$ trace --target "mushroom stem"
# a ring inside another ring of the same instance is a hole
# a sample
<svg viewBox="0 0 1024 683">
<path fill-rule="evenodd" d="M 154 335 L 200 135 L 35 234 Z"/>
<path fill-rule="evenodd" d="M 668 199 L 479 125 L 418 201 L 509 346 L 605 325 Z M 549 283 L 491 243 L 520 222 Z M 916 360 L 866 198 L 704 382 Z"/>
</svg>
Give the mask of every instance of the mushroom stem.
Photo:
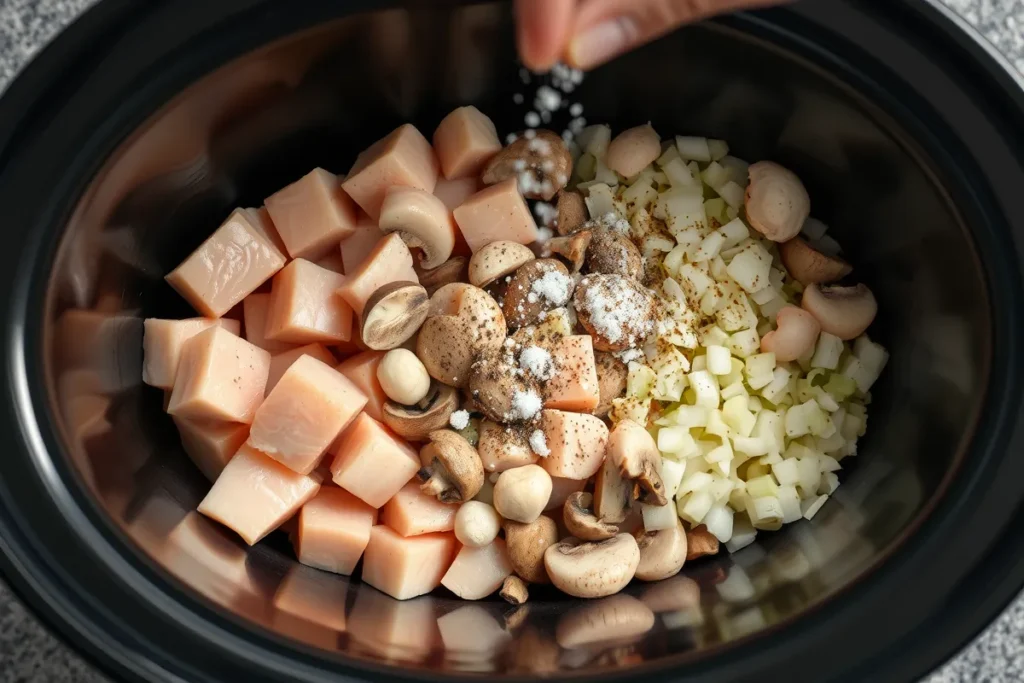
<svg viewBox="0 0 1024 683">
<path fill-rule="evenodd" d="M 427 468 L 423 468 L 418 471 L 418 476 L 423 483 L 421 485 L 421 491 L 427 495 L 441 498 L 452 492 L 452 484 L 444 476 Z"/>
<path fill-rule="evenodd" d="M 520 578 L 514 574 L 507 577 L 504 582 L 500 592 L 500 596 L 512 605 L 522 605 L 529 599 L 527 584 Z"/>
</svg>

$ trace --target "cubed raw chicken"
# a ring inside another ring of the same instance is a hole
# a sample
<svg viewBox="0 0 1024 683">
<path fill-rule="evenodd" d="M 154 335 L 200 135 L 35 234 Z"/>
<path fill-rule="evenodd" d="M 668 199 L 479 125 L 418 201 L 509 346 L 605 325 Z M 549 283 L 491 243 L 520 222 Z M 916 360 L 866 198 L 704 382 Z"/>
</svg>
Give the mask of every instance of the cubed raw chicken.
<svg viewBox="0 0 1024 683">
<path fill-rule="evenodd" d="M 187 340 L 214 325 L 218 325 L 236 335 L 240 334 L 240 324 L 237 320 L 197 318 L 182 320 L 168 320 L 152 318 L 145 320 L 143 342 L 144 351 L 143 380 L 146 384 L 163 389 L 173 388 L 183 346 Z"/>
<path fill-rule="evenodd" d="M 415 187 L 433 193 L 439 174 L 439 162 L 429 142 L 413 125 L 405 124 L 360 154 L 357 158 L 342 186 L 351 198 L 375 221 L 379 218 L 381 206 L 387 189 L 393 186 Z"/>
<path fill-rule="evenodd" d="M 510 429 L 489 419 L 484 419 L 480 424 L 478 450 L 485 472 L 490 473 L 500 473 L 510 469 L 536 463 L 539 457 L 531 448 L 528 439 L 517 430 Z"/>
<path fill-rule="evenodd" d="M 419 456 L 415 450 L 381 423 L 364 414 L 360 414 L 338 442 L 336 453 L 331 469 L 334 482 L 375 508 L 380 508 L 398 492 L 420 469 Z"/>
<path fill-rule="evenodd" d="M 478 176 L 483 167 L 503 146 L 499 139 L 494 122 L 474 106 L 464 106 L 453 111 L 441 121 L 433 136 L 433 143 L 445 178 L 450 180 L 471 176 Z"/>
<path fill-rule="evenodd" d="M 377 511 L 343 489 L 328 486 L 321 488 L 317 495 L 303 506 L 299 514 L 296 552 L 299 562 L 322 570 L 350 576 L 369 542 L 371 528 L 376 523 Z"/>
<path fill-rule="evenodd" d="M 377 370 L 385 353 L 381 351 L 363 351 L 343 361 L 336 369 L 346 377 L 369 399 L 364 409 L 369 416 L 378 421 L 383 421 L 383 405 L 388 399 L 377 378 Z"/>
<path fill-rule="evenodd" d="M 544 404 L 546 408 L 568 411 L 590 413 L 597 407 L 600 400 L 600 394 L 592 338 L 588 335 L 577 335 L 561 338 L 553 348 L 551 353 L 555 369 L 554 376 L 543 386 Z"/>
<path fill-rule="evenodd" d="M 266 350 L 272 354 L 277 354 L 296 348 L 295 344 L 271 340 L 266 337 L 267 319 L 270 303 L 270 293 L 253 293 L 246 297 L 243 302 L 244 333 L 246 339 L 255 345 Z"/>
<path fill-rule="evenodd" d="M 356 206 L 342 189 L 337 176 L 317 167 L 305 176 L 266 199 L 265 205 L 291 257 L 315 260 L 336 249 L 338 243 L 354 232 L 358 216 Z"/>
<path fill-rule="evenodd" d="M 541 427 L 544 431 L 550 455 L 540 460 L 539 464 L 553 477 L 583 480 L 593 476 L 599 469 L 604 459 L 609 432 L 604 422 L 595 416 L 549 409 L 542 411 Z"/>
<path fill-rule="evenodd" d="M 228 462 L 246 441 L 249 431 L 248 425 L 229 422 L 194 420 L 182 417 L 175 417 L 174 422 L 178 429 L 183 448 L 193 462 L 210 481 L 215 481 L 219 476 Z"/>
<path fill-rule="evenodd" d="M 459 506 L 442 503 L 434 496 L 428 496 L 421 491 L 419 479 L 414 479 L 408 483 L 381 508 L 380 521 L 403 536 L 411 536 L 454 530 L 454 517 Z"/>
<path fill-rule="evenodd" d="M 216 318 L 222 316 L 285 266 L 286 258 L 263 233 L 254 214 L 245 209 L 238 209 L 194 252 L 165 279 L 199 312 L 205 316 Z"/>
<path fill-rule="evenodd" d="M 313 478 L 293 471 L 247 445 L 243 445 L 237 453 L 231 458 L 207 495 L 199 505 L 198 511 L 232 529 L 250 545 L 255 544 L 293 515 L 320 490 L 320 484 Z"/>
<path fill-rule="evenodd" d="M 251 423 L 262 400 L 270 366 L 270 354 L 219 326 L 214 326 L 192 337 L 184 345 L 176 379 L 167 410 L 171 415 L 193 419 L 203 419 Z"/>
<path fill-rule="evenodd" d="M 339 251 L 344 267 L 344 272 L 350 274 L 356 271 L 363 263 L 384 235 L 380 230 L 375 222 L 364 215 L 360 219 L 353 233 L 341 242 Z"/>
<path fill-rule="evenodd" d="M 339 295 L 353 308 L 357 315 L 361 316 L 366 303 L 372 294 L 383 285 L 398 281 L 418 282 L 418 277 L 414 268 L 412 254 L 398 233 L 392 233 L 381 239 L 359 267 L 345 276 L 345 282 L 338 290 Z"/>
<path fill-rule="evenodd" d="M 262 235 L 276 247 L 281 254 L 287 256 L 288 252 L 286 247 L 267 209 L 264 205 L 263 207 L 246 209 L 255 217 L 254 227 L 258 229 Z"/>
<path fill-rule="evenodd" d="M 455 236 L 455 245 L 452 252 L 454 256 L 462 256 L 467 257 L 472 254 L 462 232 L 455 223 L 454 210 L 482 188 L 479 177 L 472 176 L 453 180 L 439 179 L 434 191 L 435 196 L 442 200 L 452 214 L 452 222 L 456 225 Z"/>
<path fill-rule="evenodd" d="M 272 356 L 265 391 L 265 395 L 270 393 L 287 370 L 299 358 L 303 356 L 311 356 L 328 365 L 333 365 L 337 362 L 333 354 L 322 344 L 315 343 L 289 350 L 276 355 Z"/>
<path fill-rule="evenodd" d="M 474 253 L 486 245 L 499 240 L 505 240 L 529 245 L 538 239 L 537 226 L 528 206 L 519 191 L 517 179 L 513 177 L 479 191 L 454 210 L 455 219 L 468 245 Z"/>
<path fill-rule="evenodd" d="M 487 545 L 482 547 L 463 546 L 442 579 L 440 583 L 464 600 L 478 600 L 486 597 L 497 591 L 507 577 L 514 572 L 508 557 L 504 539 L 498 538 Z"/>
<path fill-rule="evenodd" d="M 327 255 L 317 260 L 316 265 L 327 270 L 340 274 L 345 274 L 344 263 L 339 249 L 333 249 Z"/>
<path fill-rule="evenodd" d="M 269 339 L 291 343 L 304 344 L 319 342 L 327 344 L 350 340 L 352 334 L 353 310 L 346 301 L 337 295 L 337 290 L 347 281 L 345 276 L 323 268 L 303 259 L 296 259 L 275 276 L 266 323 L 266 334 Z"/>
<path fill-rule="evenodd" d="M 252 447 L 260 450 L 297 472 L 307 474 L 314 469 L 327 449 L 344 428 L 348 426 L 364 407 L 367 399 L 354 385 L 332 367 L 307 354 L 299 358 L 290 366 L 256 412 L 248 443 Z"/>
<path fill-rule="evenodd" d="M 399 600 L 405 600 L 426 594 L 438 587 L 452 562 L 456 545 L 454 535 L 448 532 L 404 537 L 383 524 L 372 527 L 370 539 L 364 554 L 362 577 L 364 582 Z"/>
</svg>

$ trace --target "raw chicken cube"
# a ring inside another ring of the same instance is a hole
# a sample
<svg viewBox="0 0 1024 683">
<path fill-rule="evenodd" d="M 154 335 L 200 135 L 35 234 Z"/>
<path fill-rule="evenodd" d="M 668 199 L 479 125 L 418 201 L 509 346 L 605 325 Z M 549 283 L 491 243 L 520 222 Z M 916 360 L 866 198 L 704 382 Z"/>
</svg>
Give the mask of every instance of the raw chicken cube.
<svg viewBox="0 0 1024 683">
<path fill-rule="evenodd" d="M 424 494 L 420 489 L 420 482 L 414 479 L 408 483 L 381 508 L 381 523 L 388 526 L 403 536 L 412 536 L 438 532 L 452 531 L 454 527 L 454 518 L 459 506 L 442 503 L 435 497 Z"/>
<path fill-rule="evenodd" d="M 540 456 L 532 450 L 527 436 L 521 434 L 519 430 L 512 429 L 488 419 L 484 419 L 480 424 L 478 450 L 485 472 L 490 473 L 500 473 L 510 469 L 536 463 Z"/>
<path fill-rule="evenodd" d="M 250 545 L 255 544 L 293 515 L 320 490 L 320 485 L 314 478 L 295 472 L 247 445 L 243 445 L 239 451 L 231 458 L 207 495 L 198 506 L 198 511 L 232 529 Z"/>
<path fill-rule="evenodd" d="M 246 297 L 243 302 L 243 310 L 245 338 L 255 345 L 266 350 L 272 354 L 278 354 L 295 348 L 295 344 L 271 340 L 266 337 L 267 321 L 271 295 L 267 293 L 254 293 Z"/>
<path fill-rule="evenodd" d="M 418 453 L 407 443 L 382 424 L 364 413 L 359 415 L 349 429 L 339 439 L 334 460 L 331 469 L 334 482 L 375 508 L 384 506 L 421 468 Z"/>
<path fill-rule="evenodd" d="M 607 427 L 601 419 L 594 416 L 549 409 L 542 411 L 541 427 L 545 435 L 550 454 L 538 462 L 552 477 L 584 480 L 596 474 L 604 459 L 609 432 Z"/>
<path fill-rule="evenodd" d="M 347 359 L 337 366 L 337 370 L 351 381 L 368 399 L 364 410 L 369 416 L 378 421 L 383 421 L 383 405 L 388 399 L 381 386 L 377 377 L 377 370 L 385 353 L 381 351 L 363 351 Z"/>
<path fill-rule="evenodd" d="M 300 563 L 337 574 L 351 575 L 364 551 L 377 517 L 377 511 L 341 488 L 323 487 L 315 497 L 304 505 L 299 514 L 296 553 Z"/>
<path fill-rule="evenodd" d="M 316 261 L 316 265 L 327 270 L 340 274 L 345 274 L 344 263 L 340 251 L 341 250 L 333 250 L 325 256 Z"/>
<path fill-rule="evenodd" d="M 402 281 L 418 283 L 418 277 L 413 266 L 413 259 L 409 249 L 398 233 L 392 233 L 381 239 L 359 267 L 345 276 L 345 281 L 338 291 L 341 297 L 361 316 L 366 303 L 375 291 L 385 284 Z"/>
<path fill-rule="evenodd" d="M 452 180 L 439 179 L 433 194 L 440 199 L 446 206 L 452 212 L 482 188 L 479 178 L 474 176 Z"/>
<path fill-rule="evenodd" d="M 263 233 L 254 214 L 245 209 L 237 209 L 201 246 L 164 279 L 204 316 L 216 318 L 222 316 L 280 270 L 286 264 L 286 258 Z"/>
<path fill-rule="evenodd" d="M 375 222 L 365 216 L 362 216 L 353 233 L 340 243 L 340 253 L 345 273 L 350 274 L 354 272 L 362 265 L 384 235 L 380 230 Z"/>
<path fill-rule="evenodd" d="M 524 244 L 531 244 L 538 239 L 537 226 L 528 206 L 519 191 L 517 178 L 510 178 L 482 190 L 471 197 L 454 210 L 455 219 L 468 245 L 474 253 L 486 245 L 499 240 L 506 240 Z"/>
<path fill-rule="evenodd" d="M 254 227 L 258 229 L 264 237 L 274 245 L 282 255 L 287 255 L 288 251 L 273 221 L 267 208 L 264 206 L 259 208 L 250 208 L 246 210 L 255 217 Z"/>
<path fill-rule="evenodd" d="M 449 180 L 479 175 L 483 166 L 504 147 L 499 139 L 494 122 L 474 106 L 464 106 L 453 111 L 441 121 L 433 136 L 433 143 L 445 178 Z"/>
<path fill-rule="evenodd" d="M 551 351 L 554 368 L 552 379 L 543 385 L 545 408 L 577 412 L 591 412 L 598 406 L 600 395 L 592 339 L 588 334 L 561 338 Z"/>
<path fill-rule="evenodd" d="M 296 259 L 275 276 L 266 320 L 266 334 L 269 339 L 298 344 L 307 344 L 316 342 L 331 343 L 350 340 L 352 331 L 353 311 L 346 301 L 337 295 L 337 291 L 345 282 L 345 276 L 323 268 L 303 259 Z"/>
<path fill-rule="evenodd" d="M 307 474 L 316 467 L 328 447 L 362 410 L 367 398 L 350 382 L 333 368 L 312 356 L 306 355 L 299 358 L 292 363 L 256 412 L 248 442 L 250 446 L 261 451 L 297 472 Z"/>
<path fill-rule="evenodd" d="M 151 386 L 166 389 L 173 388 L 184 343 L 197 334 L 217 324 L 237 336 L 240 332 L 240 322 L 229 319 L 215 319 L 197 318 L 182 320 L 167 320 L 151 318 L 145 320 L 143 342 L 144 352 L 143 381 Z"/>
<path fill-rule="evenodd" d="M 215 481 L 219 476 L 228 462 L 246 441 L 249 433 L 249 426 L 237 423 L 189 419 L 182 417 L 174 417 L 174 422 L 178 429 L 183 449 L 197 467 L 210 481 Z"/>
<path fill-rule="evenodd" d="M 280 236 L 292 258 L 305 258 L 314 260 L 334 250 L 339 242 L 354 232 L 358 214 L 354 203 L 342 189 L 337 176 L 317 167 L 304 177 L 279 191 L 265 200 L 266 207 Z"/>
<path fill-rule="evenodd" d="M 184 345 L 176 379 L 167 410 L 171 415 L 194 419 L 205 419 L 251 423 L 262 400 L 270 366 L 270 354 L 219 326 L 214 326 L 192 337 Z"/>
<path fill-rule="evenodd" d="M 433 192 L 439 173 L 439 162 L 429 142 L 413 125 L 405 124 L 360 154 L 342 185 L 345 191 L 375 222 L 379 219 L 381 206 L 387 189 L 393 186 L 407 186 Z"/>
<path fill-rule="evenodd" d="M 463 546 L 441 581 L 444 586 L 460 597 L 467 600 L 479 600 L 497 591 L 507 577 L 514 572 L 508 557 L 504 539 L 497 538 L 488 545 L 481 547 Z"/>
<path fill-rule="evenodd" d="M 453 533 L 428 534 L 417 536 L 403 537 L 383 524 L 372 528 L 369 543 L 364 554 L 362 577 L 364 582 L 399 600 L 405 600 L 426 594 L 437 588 L 452 562 L 456 544 Z"/>
<path fill-rule="evenodd" d="M 297 348 L 272 356 L 265 391 L 265 396 L 270 393 L 284 374 L 299 357 L 310 356 L 328 365 L 333 365 L 337 362 L 333 354 L 322 344 L 310 344 L 305 346 Z"/>
</svg>

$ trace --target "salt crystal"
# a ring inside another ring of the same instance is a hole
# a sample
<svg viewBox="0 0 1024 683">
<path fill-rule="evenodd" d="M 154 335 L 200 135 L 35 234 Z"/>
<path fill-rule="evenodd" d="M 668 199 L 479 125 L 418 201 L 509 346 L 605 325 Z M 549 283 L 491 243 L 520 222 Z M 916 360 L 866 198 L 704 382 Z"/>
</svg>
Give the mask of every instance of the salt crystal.
<svg viewBox="0 0 1024 683">
<path fill-rule="evenodd" d="M 523 135 L 526 139 L 532 140 L 537 137 L 536 136 L 536 131 L 534 130 L 526 130 Z"/>
<path fill-rule="evenodd" d="M 456 430 L 462 430 L 468 427 L 470 419 L 470 413 L 465 410 L 458 410 L 451 414 L 449 421 L 452 428 Z"/>
<path fill-rule="evenodd" d="M 546 227 L 539 227 L 537 233 L 537 242 L 542 245 L 546 244 L 549 241 L 553 238 L 554 234 L 550 228 Z"/>
<path fill-rule="evenodd" d="M 537 392 L 532 390 L 516 390 L 513 395 L 511 412 L 505 416 L 506 420 L 511 422 L 518 421 L 528 421 L 534 419 L 542 409 L 543 405 L 543 401 Z"/>
<path fill-rule="evenodd" d="M 561 107 L 562 97 L 560 93 L 554 89 L 548 86 L 542 86 L 538 89 L 534 104 L 536 108 L 539 112 L 550 112 L 555 111 Z"/>
<path fill-rule="evenodd" d="M 540 116 L 537 112 L 531 111 L 526 114 L 524 118 L 525 124 L 530 128 L 535 128 L 539 126 L 541 122 Z"/>
<path fill-rule="evenodd" d="M 544 381 L 550 380 L 554 374 L 554 364 L 550 352 L 543 348 L 538 346 L 530 346 L 523 349 L 519 357 L 519 363 L 524 369 L 538 379 Z"/>
<path fill-rule="evenodd" d="M 542 111 L 540 114 L 542 122 L 546 124 L 550 122 L 552 118 L 551 113 L 547 111 Z"/>
<path fill-rule="evenodd" d="M 515 133 L 510 133 L 506 138 L 506 140 L 507 144 L 511 145 L 512 144 L 518 140 L 518 135 Z"/>
<path fill-rule="evenodd" d="M 634 348 L 630 348 L 614 354 L 621 361 L 626 364 L 639 360 L 645 356 L 642 350 Z"/>
<path fill-rule="evenodd" d="M 574 117 L 578 117 L 582 115 L 583 111 L 583 105 L 579 103 L 575 103 L 570 106 L 569 111 L 570 115 Z"/>
<path fill-rule="evenodd" d="M 518 105 L 524 104 L 524 96 L 520 93 L 515 93 L 513 96 L 513 102 Z"/>
<path fill-rule="evenodd" d="M 526 160 L 522 159 L 516 159 L 513 163 L 513 169 L 518 172 L 526 171 Z"/>
<path fill-rule="evenodd" d="M 538 456 L 545 457 L 549 456 L 551 452 L 548 446 L 544 432 L 538 428 L 532 432 L 529 438 L 529 443 L 531 448 Z"/>
<path fill-rule="evenodd" d="M 557 218 L 558 213 L 556 207 L 546 202 L 538 201 L 534 207 L 534 212 L 538 219 L 545 226 L 554 224 Z"/>
<path fill-rule="evenodd" d="M 572 281 L 569 276 L 559 271 L 554 270 L 546 272 L 541 278 L 534 281 L 531 286 L 531 292 L 546 300 L 550 304 L 557 306 L 563 306 L 568 302 L 572 285 Z"/>
</svg>

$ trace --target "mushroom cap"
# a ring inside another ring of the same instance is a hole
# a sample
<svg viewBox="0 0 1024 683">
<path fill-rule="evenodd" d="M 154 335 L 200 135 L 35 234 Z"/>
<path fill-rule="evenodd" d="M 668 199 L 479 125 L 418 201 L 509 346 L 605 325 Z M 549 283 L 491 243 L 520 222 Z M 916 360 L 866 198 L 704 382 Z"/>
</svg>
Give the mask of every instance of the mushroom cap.
<svg viewBox="0 0 1024 683">
<path fill-rule="evenodd" d="M 591 274 L 584 277 L 577 285 L 573 300 L 579 322 L 593 338 L 594 349 L 598 351 L 620 351 L 639 345 L 655 330 L 656 306 L 654 295 L 636 280 L 615 274 Z"/>
<path fill-rule="evenodd" d="M 446 429 L 433 431 L 428 436 L 431 441 L 420 450 L 421 462 L 430 463 L 425 469 L 429 470 L 431 477 L 438 476 L 447 481 L 450 486 L 442 489 L 437 495 L 441 502 L 459 503 L 472 499 L 483 488 L 484 474 L 481 462 L 476 450 L 466 439 L 456 432 Z M 428 491 L 429 481 L 420 488 Z"/>
<path fill-rule="evenodd" d="M 612 408 L 612 401 L 623 393 L 626 388 L 628 376 L 628 369 L 625 363 L 610 353 L 604 352 L 594 352 L 600 396 L 598 406 L 594 409 L 593 414 L 599 417 L 606 417 Z"/>
<path fill-rule="evenodd" d="M 630 595 L 615 595 L 597 601 L 586 603 L 566 613 L 558 622 L 556 629 L 556 640 L 561 647 L 568 649 L 575 649 L 611 641 L 618 642 L 641 635 L 653 628 L 655 621 L 655 613 L 640 601 Z"/>
<path fill-rule="evenodd" d="M 749 169 L 749 184 L 746 191 L 746 212 L 748 221 L 752 227 L 771 241 L 784 242 L 797 236 L 810 213 L 810 199 L 806 189 L 798 177 L 792 171 L 772 162 L 762 161 L 751 165 Z"/>
<path fill-rule="evenodd" d="M 435 268 L 427 270 L 423 269 L 420 263 L 414 264 L 418 277 L 420 285 L 425 288 L 429 296 L 433 296 L 436 291 L 446 285 L 466 281 L 467 259 L 461 256 L 454 256 Z"/>
<path fill-rule="evenodd" d="M 566 594 L 581 598 L 596 598 L 615 594 L 624 588 L 633 577 L 640 560 L 639 546 L 630 534 L 620 533 L 612 538 L 596 542 L 584 542 L 571 538 L 551 546 L 544 552 L 544 563 L 552 583 Z"/>
<path fill-rule="evenodd" d="M 574 492 L 566 499 L 563 509 L 563 520 L 567 530 L 572 536 L 585 541 L 598 541 L 608 539 L 616 535 L 619 531 L 617 526 L 601 521 L 590 509 L 593 503 L 593 494 L 582 492 Z"/>
<path fill-rule="evenodd" d="M 805 310 L 788 304 L 777 313 L 777 329 L 765 334 L 761 341 L 761 352 L 773 352 L 779 362 L 790 362 L 799 359 L 814 348 L 821 330 L 821 326 L 816 318 Z"/>
<path fill-rule="evenodd" d="M 493 506 L 504 519 L 527 524 L 536 521 L 544 510 L 552 492 L 552 483 L 550 475 L 542 467 L 532 464 L 508 470 L 500 474 L 493 491 Z"/>
<path fill-rule="evenodd" d="M 397 348 L 413 337 L 426 319 L 429 311 L 429 296 L 422 286 L 413 282 L 392 282 L 377 289 L 368 299 L 362 316 L 361 339 L 368 348 L 375 350 L 389 350 Z"/>
<path fill-rule="evenodd" d="M 514 423 L 531 420 L 532 416 L 520 415 L 515 408 L 515 400 L 517 396 L 531 392 L 539 398 L 541 394 L 539 384 L 531 374 L 519 371 L 515 357 L 503 349 L 482 354 L 471 368 L 468 388 L 481 412 L 496 422 L 505 423 Z"/>
<path fill-rule="evenodd" d="M 529 583 L 538 584 L 551 584 L 545 564 L 545 554 L 547 549 L 558 542 L 558 530 L 556 522 L 549 517 L 542 515 L 531 523 L 527 524 L 506 520 L 504 526 L 507 554 L 516 574 Z"/>
<path fill-rule="evenodd" d="M 643 581 L 660 581 L 680 573 L 687 557 L 687 536 L 680 520 L 676 518 L 676 525 L 670 529 L 650 532 L 638 531 L 636 537 L 640 553 L 640 561 L 635 577 Z"/>
<path fill-rule="evenodd" d="M 720 547 L 720 541 L 703 525 L 698 525 L 692 529 L 686 530 L 687 548 L 687 552 L 686 561 L 692 561 L 701 557 L 714 555 L 718 554 Z"/>
<path fill-rule="evenodd" d="M 793 278 L 805 286 L 812 284 L 823 284 L 837 281 L 849 275 L 854 269 L 851 265 L 839 257 L 827 255 L 815 249 L 805 240 L 799 236 L 791 239 L 779 245 L 780 256 L 783 264 Z"/>
<path fill-rule="evenodd" d="M 629 178 L 636 176 L 661 155 L 661 139 L 650 123 L 623 131 L 610 142 L 604 161 L 607 167 L 624 177 Z"/>
<path fill-rule="evenodd" d="M 587 253 L 593 234 L 590 230 L 580 230 L 569 235 L 551 239 L 545 245 L 547 254 L 558 256 L 565 260 L 572 273 L 576 273 L 580 271 L 586 261 Z"/>
<path fill-rule="evenodd" d="M 527 584 L 519 577 L 513 574 L 507 577 L 504 581 L 499 594 L 505 600 L 513 605 L 523 605 L 529 598 Z"/>
<path fill-rule="evenodd" d="M 476 500 L 470 500 L 463 503 L 456 513 L 454 523 L 454 530 L 457 540 L 465 546 L 474 547 L 483 547 L 494 541 L 500 530 L 500 518 L 494 508 L 487 503 Z"/>
<path fill-rule="evenodd" d="M 549 201 L 567 184 L 573 169 L 572 155 L 561 136 L 549 130 L 539 129 L 520 136 L 491 159 L 482 170 L 481 179 L 485 185 L 492 185 L 513 177 L 518 178 L 520 190 L 526 198 Z"/>
<path fill-rule="evenodd" d="M 613 230 L 605 228 L 599 228 L 592 231 L 592 237 L 586 255 L 586 267 L 590 273 L 613 274 L 639 280 L 643 275 L 643 261 L 640 251 L 628 236 Z"/>
<path fill-rule="evenodd" d="M 610 433 L 607 448 L 607 457 L 617 465 L 623 478 L 634 482 L 633 497 L 646 504 L 660 506 L 667 505 L 664 484 L 660 474 L 661 456 L 654 439 L 646 429 L 632 420 L 621 420 Z"/>
<path fill-rule="evenodd" d="M 583 197 L 579 192 L 562 189 L 558 194 L 556 210 L 557 210 L 557 222 L 555 227 L 560 235 L 569 235 L 578 230 L 589 219 L 589 212 Z"/>
<path fill-rule="evenodd" d="M 432 377 L 442 383 L 461 388 L 468 384 L 471 366 L 477 357 L 486 351 L 499 348 L 504 341 L 507 331 L 504 317 L 496 302 L 485 291 L 465 283 L 452 283 L 437 290 L 431 298 L 429 314 L 422 326 L 417 340 L 416 353 Z"/>
<path fill-rule="evenodd" d="M 499 279 L 511 274 L 524 264 L 535 259 L 533 251 L 527 246 L 511 241 L 498 241 L 487 244 L 478 251 L 470 258 L 468 276 L 470 284 L 484 289 Z"/>
<path fill-rule="evenodd" d="M 566 267 L 560 261 L 553 259 L 538 259 L 527 262 L 517 269 L 505 293 L 502 310 L 509 327 L 515 329 L 536 323 L 544 312 L 565 306 L 572 296 L 573 282 Z"/>
<path fill-rule="evenodd" d="M 633 488 L 630 482 L 623 478 L 618 466 L 611 458 L 606 457 L 595 478 L 594 501 L 594 507 L 595 513 L 602 521 L 613 524 L 620 524 L 625 521 L 632 504 L 633 496 Z"/>
<path fill-rule="evenodd" d="M 385 402 L 382 411 L 382 422 L 401 437 L 411 441 L 425 441 L 431 432 L 447 428 L 451 416 L 458 408 L 459 399 L 457 391 L 452 387 L 434 383 L 425 399 L 415 406 L 406 406 L 390 401 Z"/>
<path fill-rule="evenodd" d="M 864 283 L 849 287 L 812 284 L 805 289 L 801 303 L 801 307 L 815 318 L 821 324 L 821 329 L 843 340 L 851 340 L 863 334 L 873 322 L 878 310 L 877 301 L 871 291 Z"/>
<path fill-rule="evenodd" d="M 434 195 L 418 188 L 402 186 L 393 186 L 387 190 L 382 206 L 378 225 L 383 234 L 397 232 L 409 248 L 419 248 L 422 253 L 421 263 L 424 269 L 436 268 L 450 258 L 455 245 L 455 231 L 451 213 L 443 201 Z"/>
</svg>

